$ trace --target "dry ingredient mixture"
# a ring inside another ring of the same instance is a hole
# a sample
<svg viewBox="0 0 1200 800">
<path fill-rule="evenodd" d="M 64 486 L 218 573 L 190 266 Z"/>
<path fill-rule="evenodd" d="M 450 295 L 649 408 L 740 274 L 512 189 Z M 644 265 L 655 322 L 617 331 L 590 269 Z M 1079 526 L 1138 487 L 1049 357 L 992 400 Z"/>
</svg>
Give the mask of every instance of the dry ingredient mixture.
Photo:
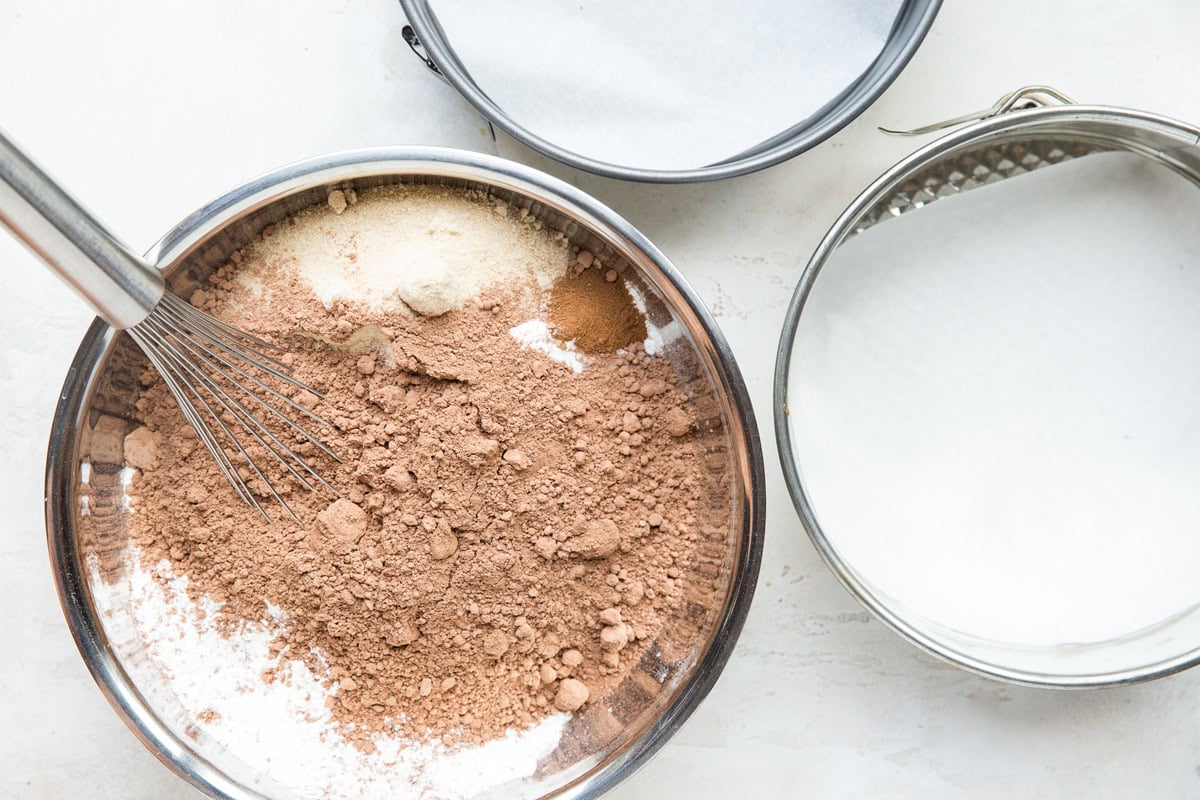
<svg viewBox="0 0 1200 800">
<path fill-rule="evenodd" d="M 451 742 L 491 740 L 559 711 L 571 712 L 601 701 L 645 651 L 683 596 L 696 552 L 695 514 L 702 483 L 693 409 L 666 360 L 643 353 L 646 328 L 619 272 L 519 210 L 482 193 L 429 185 L 332 192 L 329 201 L 268 228 L 190 297 L 192 303 L 243 329 L 288 345 L 293 373 L 325 396 L 296 392 L 293 399 L 333 423 L 320 437 L 341 459 L 340 465 L 294 435 L 289 440 L 338 491 L 308 493 L 262 452 L 249 448 L 301 521 L 276 511 L 270 524 L 236 500 L 152 370 L 141 375 L 143 424 L 124 437 L 125 462 L 137 470 L 131 491 L 133 539 L 150 562 L 165 558 L 195 596 L 215 599 L 232 635 L 240 622 L 286 621 L 270 645 L 281 666 L 262 675 L 264 681 L 283 680 L 289 660 L 299 660 L 327 682 L 327 705 L 346 736 L 368 751 L 376 733 Z M 541 319 L 561 352 L 569 339 L 582 354 L 579 372 L 513 333 Z"/>
</svg>

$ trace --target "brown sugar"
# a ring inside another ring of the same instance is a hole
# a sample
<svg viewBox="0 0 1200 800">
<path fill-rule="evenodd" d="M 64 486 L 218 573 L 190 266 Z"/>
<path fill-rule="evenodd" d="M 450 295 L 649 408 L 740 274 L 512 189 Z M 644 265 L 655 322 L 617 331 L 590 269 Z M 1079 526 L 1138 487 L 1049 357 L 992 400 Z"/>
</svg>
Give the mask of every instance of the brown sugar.
<svg viewBox="0 0 1200 800">
<path fill-rule="evenodd" d="M 612 353 L 620 349 L 645 340 L 647 334 L 645 320 L 634 305 L 633 300 L 623 282 L 617 280 L 617 273 L 611 269 L 606 272 L 589 255 L 585 260 L 589 266 L 557 282 L 552 289 L 549 307 L 549 322 L 556 337 L 564 341 L 574 341 L 577 348 L 589 354 Z"/>
<path fill-rule="evenodd" d="M 151 369 L 141 375 L 143 428 L 131 441 L 155 444 L 133 489 L 132 536 L 151 558 L 165 558 L 189 580 L 189 591 L 224 602 L 220 615 L 231 622 L 269 620 L 268 603 L 287 620 L 273 647 L 282 662 L 296 658 L 326 680 L 331 713 L 363 747 L 376 731 L 448 741 L 489 739 L 558 711 L 577 711 L 602 700 L 640 659 L 684 597 L 695 559 L 694 514 L 701 491 L 699 446 L 691 435 L 693 412 L 668 362 L 642 352 L 645 325 L 623 285 L 593 266 L 560 281 L 550 293 L 533 281 L 487 288 L 478 297 L 435 317 L 341 300 L 326 306 L 288 259 L 261 241 L 218 270 L 196 298 L 209 312 L 252 333 L 289 344 L 294 375 L 324 395 L 296 394 L 294 399 L 333 423 L 320 437 L 342 460 L 338 464 L 301 439 L 288 439 L 337 490 L 308 493 L 265 453 L 250 449 L 300 520 L 274 513 L 270 523 L 236 500 Z M 537 315 L 548 301 L 558 330 L 594 355 L 579 374 L 516 341 L 509 330 Z M 371 190 L 351 204 L 318 207 L 276 225 L 273 241 L 295 226 L 323 225 L 343 240 L 361 209 L 393 198 Z M 514 241 L 534 230 L 514 212 L 510 218 Z M 497 216 L 495 199 L 481 197 L 479 213 Z M 574 265 L 595 260 L 580 252 Z M 265 501 L 266 486 L 251 484 Z"/>
</svg>

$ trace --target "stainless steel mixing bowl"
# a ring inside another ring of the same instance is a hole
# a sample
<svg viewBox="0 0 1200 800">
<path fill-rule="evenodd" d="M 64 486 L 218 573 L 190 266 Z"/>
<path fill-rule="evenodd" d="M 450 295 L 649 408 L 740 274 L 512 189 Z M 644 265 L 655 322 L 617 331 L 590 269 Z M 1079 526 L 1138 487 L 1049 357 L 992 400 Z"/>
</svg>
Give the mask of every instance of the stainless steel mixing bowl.
<svg viewBox="0 0 1200 800">
<path fill-rule="evenodd" d="M 697 581 L 716 588 L 717 602 L 699 593 L 684 602 L 648 652 L 604 704 L 592 704 L 569 723 L 557 748 L 540 762 L 533 778 L 503 786 L 504 797 L 596 797 L 638 768 L 681 726 L 712 686 L 731 653 L 747 612 L 757 575 L 763 535 L 764 492 L 761 448 L 746 389 L 727 344 L 700 300 L 662 253 L 623 219 L 576 188 L 530 168 L 485 155 L 438 148 L 385 148 L 340 153 L 288 166 L 239 187 L 188 217 L 152 248 L 147 257 L 164 271 L 174 292 L 187 292 L 269 224 L 324 199 L 332 188 L 364 189 L 387 183 L 437 183 L 487 190 L 530 213 L 612 263 L 625 260 L 631 280 L 643 286 L 651 321 L 682 331 L 663 351 L 696 403 L 700 428 L 710 432 L 702 466 L 706 491 L 699 517 L 700 553 Z M 263 779 L 262 770 L 213 739 L 179 701 L 167 675 L 150 682 L 131 679 L 131 664 L 145 677 L 148 651 L 134 627 L 128 580 L 128 511 L 123 507 L 122 458 L 92 430 L 101 415 L 136 421 L 136 377 L 145 364 L 130 341 L 97 319 L 84 338 L 63 386 L 49 444 L 46 478 L 48 543 L 64 612 L 84 660 L 103 692 L 139 739 L 180 776 L 211 797 L 244 799 L 300 796 L 300 788 Z"/>
</svg>

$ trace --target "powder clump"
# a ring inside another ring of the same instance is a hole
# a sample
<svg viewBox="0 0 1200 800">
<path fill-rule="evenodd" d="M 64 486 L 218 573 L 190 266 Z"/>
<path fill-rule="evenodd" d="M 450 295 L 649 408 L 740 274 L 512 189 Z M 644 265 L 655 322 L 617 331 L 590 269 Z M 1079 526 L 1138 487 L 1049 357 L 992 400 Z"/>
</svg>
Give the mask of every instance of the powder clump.
<svg viewBox="0 0 1200 800">
<path fill-rule="evenodd" d="M 153 468 L 157 464 L 158 436 L 143 425 L 130 433 L 124 438 L 123 447 L 126 465 L 139 469 Z"/>
<path fill-rule="evenodd" d="M 439 316 L 457 307 L 464 301 L 466 294 L 465 287 L 456 278 L 452 271 L 454 266 L 444 261 L 424 260 L 411 262 L 397 279 L 396 294 L 408 307 L 425 316 Z"/>
<path fill-rule="evenodd" d="M 555 707 L 561 711 L 574 711 L 580 708 L 589 699 L 590 693 L 588 687 L 579 680 L 569 678 L 562 681 L 555 696 L 554 703 Z"/>
<path fill-rule="evenodd" d="M 342 214 L 349 205 L 344 192 L 340 190 L 333 190 L 328 194 L 327 201 L 329 207 L 333 210 L 335 214 Z"/>
<path fill-rule="evenodd" d="M 367 526 L 367 515 L 359 506 L 346 499 L 338 499 L 316 516 L 317 526 L 324 535 L 345 545 L 355 545 L 362 538 Z"/>
</svg>

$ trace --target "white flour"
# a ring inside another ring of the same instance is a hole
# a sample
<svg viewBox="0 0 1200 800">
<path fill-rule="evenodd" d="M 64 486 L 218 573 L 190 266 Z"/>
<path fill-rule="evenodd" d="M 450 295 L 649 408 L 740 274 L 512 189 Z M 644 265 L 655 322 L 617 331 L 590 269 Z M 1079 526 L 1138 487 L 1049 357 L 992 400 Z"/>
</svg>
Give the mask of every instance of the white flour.
<svg viewBox="0 0 1200 800">
<path fill-rule="evenodd" d="M 247 265 L 234 279 L 261 288 L 254 263 L 288 264 L 329 309 L 339 300 L 363 305 L 375 311 L 411 311 L 435 317 L 478 297 L 481 291 L 492 285 L 519 285 L 530 277 L 544 290 L 565 273 L 570 259 L 568 242 L 561 233 L 544 229 L 525 211 L 476 193 L 445 186 L 382 186 L 357 195 L 333 192 L 329 204 L 299 211 L 290 222 L 281 223 L 247 250 Z M 332 202 L 338 195 L 355 198 L 350 204 Z"/>
<path fill-rule="evenodd" d="M 630 295 L 635 306 L 645 319 L 647 336 L 643 344 L 645 352 L 650 355 L 656 355 L 662 352 L 667 344 L 685 335 L 686 331 L 676 318 L 663 326 L 657 326 L 651 321 L 645 296 L 640 288 L 632 283 L 626 283 L 626 288 Z"/>
<path fill-rule="evenodd" d="M 140 657 L 122 660 L 133 682 L 172 728 L 195 739 L 197 751 L 228 773 L 256 776 L 254 787 L 277 796 L 317 800 L 451 799 L 469 798 L 533 774 L 539 761 L 556 748 L 570 714 L 555 714 L 534 727 L 479 746 L 453 748 L 378 735 L 373 740 L 377 751 L 367 756 L 340 734 L 324 702 L 331 693 L 299 660 L 283 661 L 270 650 L 274 626 L 244 623 L 236 636 L 228 638 L 217 630 L 215 620 L 219 605 L 206 597 L 198 607 L 187 595 L 187 577 L 174 575 L 165 560 L 148 570 L 136 549 L 130 549 L 127 599 L 119 588 L 105 585 L 93 568 L 92 580 L 97 608 L 106 620 L 132 609 L 134 627 L 145 648 Z M 264 682 L 263 672 L 278 668 L 281 677 L 273 683 Z M 280 627 L 286 622 L 277 608 L 269 610 Z"/>
<path fill-rule="evenodd" d="M 524 347 L 542 353 L 552 360 L 570 367 L 576 373 L 581 373 L 587 362 L 587 357 L 576 349 L 574 342 L 561 342 L 554 337 L 547 323 L 539 319 L 533 319 L 509 329 L 510 335 Z"/>
</svg>

